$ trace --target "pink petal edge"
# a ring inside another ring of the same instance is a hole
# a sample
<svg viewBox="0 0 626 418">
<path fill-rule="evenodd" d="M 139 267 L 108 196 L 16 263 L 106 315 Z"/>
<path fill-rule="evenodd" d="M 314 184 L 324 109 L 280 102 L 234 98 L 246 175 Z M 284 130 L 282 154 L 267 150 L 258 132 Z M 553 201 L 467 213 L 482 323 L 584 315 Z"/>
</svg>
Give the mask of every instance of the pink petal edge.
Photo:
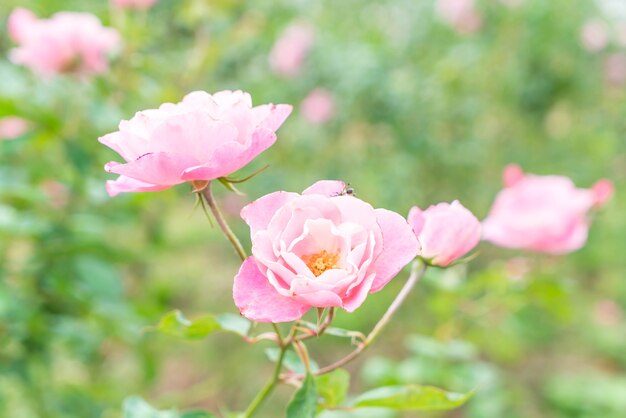
<svg viewBox="0 0 626 418">
<path fill-rule="evenodd" d="M 259 271 L 255 258 L 251 256 L 244 261 L 238 273 L 235 277 L 233 288 L 233 297 L 236 305 L 240 311 L 241 315 L 251 320 L 261 322 L 273 322 L 273 323 L 294 321 L 302 317 L 310 308 L 310 306 L 304 305 L 290 298 L 280 295 L 269 283 L 267 278 Z"/>
</svg>

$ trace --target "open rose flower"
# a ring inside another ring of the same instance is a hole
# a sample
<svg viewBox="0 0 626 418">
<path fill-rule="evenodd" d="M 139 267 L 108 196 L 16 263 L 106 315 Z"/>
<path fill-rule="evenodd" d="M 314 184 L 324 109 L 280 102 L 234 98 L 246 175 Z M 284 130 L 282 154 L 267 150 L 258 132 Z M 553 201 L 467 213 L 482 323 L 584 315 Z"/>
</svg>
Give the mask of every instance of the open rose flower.
<svg viewBox="0 0 626 418">
<path fill-rule="evenodd" d="M 613 184 L 607 180 L 600 180 L 590 189 L 578 189 L 569 178 L 562 176 L 542 176 L 530 174 L 524 174 L 518 166 L 512 165 L 506 168 L 504 174 L 505 188 L 498 194 L 489 214 L 483 222 L 483 238 L 498 246 L 557 254 L 567 253 L 581 248 L 586 242 L 589 226 L 588 211 L 605 203 L 613 194 Z"/>
<path fill-rule="evenodd" d="M 310 50 L 313 46 L 315 34 L 312 26 L 305 23 L 294 23 L 287 28 L 280 36 L 273 47 L 269 56 L 270 66 L 276 74 L 287 77 L 292 77 L 299 74 Z"/>
<path fill-rule="evenodd" d="M 441 19 L 453 27 L 459 34 L 470 34 L 479 30 L 482 25 L 482 17 L 478 12 L 475 5 L 475 0 L 437 0 L 436 9 Z"/>
<path fill-rule="evenodd" d="M 328 90 L 321 88 L 316 88 L 305 97 L 301 104 L 301 112 L 305 119 L 311 123 L 317 125 L 321 125 L 327 122 L 335 116 L 335 102 L 332 94 Z"/>
<path fill-rule="evenodd" d="M 68 12 L 58 12 L 48 19 L 39 19 L 29 10 L 22 8 L 17 8 L 11 14 L 8 21 L 9 36 L 20 46 L 10 51 L 10 58 L 15 63 L 24 65 L 40 75 L 47 76 L 62 73 L 73 73 L 83 75 L 87 75 L 103 73 L 108 70 L 108 55 L 119 47 L 120 37 L 116 30 L 104 27 L 96 16 L 88 13 Z"/>
<path fill-rule="evenodd" d="M 423 211 L 417 207 L 412 208 L 408 217 L 408 222 L 412 227 L 422 248 L 418 254 L 430 264 L 443 267 L 447 266 L 470 251 L 479 243 L 481 236 L 481 225 L 477 218 L 457 201 L 450 203 L 442 203 L 432 206 Z"/>
<path fill-rule="evenodd" d="M 181 103 L 165 103 L 158 108 L 138 112 L 131 120 L 120 122 L 119 131 L 103 136 L 98 140 L 121 155 L 127 163 L 109 162 L 105 167 L 106 171 L 121 175 L 116 181 L 107 181 L 107 190 L 111 197 L 121 192 L 134 192 L 162 190 L 183 182 L 208 181 L 229 175 L 247 164 L 276 141 L 276 131 L 292 111 L 292 106 L 269 104 L 253 107 L 250 94 L 240 91 L 222 91 L 212 95 L 200 90 L 186 95 Z"/>
<path fill-rule="evenodd" d="M 111 4 L 115 7 L 121 9 L 128 9 L 147 10 L 155 4 L 157 0 L 111 0 Z"/>
<path fill-rule="evenodd" d="M 379 291 L 407 264 L 416 256 L 419 246 L 411 228 L 402 216 L 384 209 L 376 209 L 355 197 L 341 194 L 345 186 L 341 181 L 320 181 L 301 193 L 277 192 L 264 196 L 243 208 L 241 215 L 251 229 L 253 255 L 244 261 L 235 279 L 233 292 L 235 303 L 244 317 L 261 322 L 285 322 L 298 319 L 312 307 L 340 307 L 351 312 L 361 305 L 369 293 Z"/>
</svg>

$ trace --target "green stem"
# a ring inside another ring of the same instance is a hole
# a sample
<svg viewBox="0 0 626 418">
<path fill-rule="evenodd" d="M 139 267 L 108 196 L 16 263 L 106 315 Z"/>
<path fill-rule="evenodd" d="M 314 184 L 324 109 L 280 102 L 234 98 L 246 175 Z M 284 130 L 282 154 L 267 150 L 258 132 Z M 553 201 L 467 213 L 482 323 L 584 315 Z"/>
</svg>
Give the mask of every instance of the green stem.
<svg viewBox="0 0 626 418">
<path fill-rule="evenodd" d="M 333 363 L 325 367 L 319 369 L 315 374 L 320 375 L 328 373 L 346 364 L 355 358 L 370 345 L 371 345 L 402 304 L 412 289 L 419 280 L 423 276 L 426 269 L 426 264 L 417 260 L 412 264 L 411 273 L 405 284 L 387 310 L 362 343 L 353 351 L 344 357 Z"/>
<path fill-rule="evenodd" d="M 201 191 L 216 221 L 223 233 L 230 242 L 238 255 L 243 262 L 248 257 L 240 242 L 228 225 L 218 206 L 211 189 L 211 182 L 208 182 L 207 186 Z"/>
<path fill-rule="evenodd" d="M 253 400 L 243 414 L 241 418 L 248 418 L 252 416 L 258 409 L 274 389 L 278 382 L 282 365 L 288 346 L 282 346 L 280 349 L 279 356 L 271 379 L 261 390 Z"/>
</svg>

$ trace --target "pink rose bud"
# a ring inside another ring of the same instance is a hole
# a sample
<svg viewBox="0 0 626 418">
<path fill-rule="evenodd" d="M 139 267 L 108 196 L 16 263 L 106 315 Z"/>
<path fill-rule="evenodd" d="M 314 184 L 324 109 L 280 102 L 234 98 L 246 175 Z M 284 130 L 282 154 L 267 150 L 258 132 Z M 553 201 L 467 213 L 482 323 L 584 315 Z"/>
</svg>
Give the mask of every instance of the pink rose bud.
<svg viewBox="0 0 626 418">
<path fill-rule="evenodd" d="M 0 118 L 0 140 L 10 140 L 15 139 L 21 136 L 27 132 L 30 126 L 28 122 L 24 119 L 14 116 L 7 116 L 9 117 Z"/>
<path fill-rule="evenodd" d="M 108 162 L 104 170 L 121 175 L 116 181 L 107 181 L 107 191 L 112 196 L 125 192 L 159 191 L 184 182 L 208 181 L 229 175 L 247 164 L 276 141 L 276 132 L 291 112 L 292 106 L 269 104 L 253 107 L 250 94 L 240 91 L 222 91 L 212 95 L 202 91 L 196 91 L 187 95 L 178 104 L 166 103 L 157 108 L 139 112 L 130 120 L 121 122 L 117 131 L 101 137 L 99 141 L 114 150 L 124 159 L 126 163 Z"/>
<path fill-rule="evenodd" d="M 303 101 L 301 104 L 301 113 L 305 119 L 314 124 L 320 125 L 325 123 L 335 116 L 335 103 L 332 94 L 325 89 L 317 88 L 310 93 Z"/>
<path fill-rule="evenodd" d="M 476 9 L 474 0 L 437 0 L 436 7 L 437 12 L 442 20 L 453 27 L 458 32 L 462 34 L 470 34 L 479 30 L 482 25 L 482 18 Z"/>
<path fill-rule="evenodd" d="M 483 222 L 483 239 L 502 247 L 528 250 L 556 254 L 567 253 L 581 248 L 586 242 L 589 225 L 588 213 L 591 208 L 603 205 L 611 196 L 613 192 L 612 182 L 603 179 L 590 189 L 578 189 L 569 178 L 561 176 L 542 176 L 523 173 L 519 167 L 512 165 L 505 169 L 505 188 L 498 194 L 489 214 Z"/>
<path fill-rule="evenodd" d="M 361 305 L 369 293 L 379 291 L 417 255 L 418 243 L 410 227 L 402 216 L 384 209 L 376 209 L 356 197 L 343 194 L 345 183 L 338 181 L 320 181 L 301 193 L 277 192 L 262 197 L 243 208 L 241 215 L 251 229 L 253 255 L 244 262 L 235 278 L 233 292 L 235 303 L 242 315 L 251 320 L 263 322 L 285 322 L 299 319 L 311 308 L 341 307 L 350 313 Z"/>
<path fill-rule="evenodd" d="M 19 46 L 10 52 L 10 58 L 14 63 L 27 66 L 33 71 L 43 76 L 50 76 L 61 73 L 72 73 L 87 75 L 103 73 L 108 70 L 107 56 L 119 47 L 120 41 L 119 34 L 113 29 L 103 27 L 97 17 L 89 13 L 61 12 L 55 14 L 49 19 L 37 19 L 33 13 L 23 8 L 16 8 L 9 17 L 8 26 L 10 36 Z"/>
<path fill-rule="evenodd" d="M 269 58 L 271 68 L 277 74 L 282 76 L 291 77 L 295 76 L 299 74 L 306 58 L 313 45 L 315 34 L 312 26 L 305 23 L 294 23 L 287 28 L 280 36 L 271 50 Z"/>
<path fill-rule="evenodd" d="M 421 249 L 418 254 L 430 264 L 444 267 L 466 254 L 479 243 L 481 235 L 481 225 L 477 218 L 457 201 L 450 203 L 441 203 L 430 207 L 424 211 L 417 207 L 411 209 L 408 217 L 408 221 L 417 237 Z"/>
<path fill-rule="evenodd" d="M 150 8 L 155 4 L 157 0 L 111 0 L 112 6 L 121 9 L 129 9 L 146 10 Z"/>
<path fill-rule="evenodd" d="M 607 46 L 609 39 L 609 34 L 607 25 L 604 21 L 597 19 L 586 21 L 581 31 L 581 42 L 583 47 L 590 52 L 598 52 L 602 50 Z"/>
</svg>

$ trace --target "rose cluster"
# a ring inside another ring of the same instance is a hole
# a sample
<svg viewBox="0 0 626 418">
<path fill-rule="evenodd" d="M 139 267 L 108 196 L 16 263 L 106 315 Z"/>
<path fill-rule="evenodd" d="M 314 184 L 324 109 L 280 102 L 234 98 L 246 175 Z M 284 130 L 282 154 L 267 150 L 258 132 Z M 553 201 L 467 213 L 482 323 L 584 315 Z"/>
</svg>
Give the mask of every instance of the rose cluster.
<svg viewBox="0 0 626 418">
<path fill-rule="evenodd" d="M 280 191 L 262 197 L 243 208 L 240 214 L 251 229 L 252 255 L 245 260 L 234 280 L 233 295 L 241 314 L 250 319 L 262 322 L 281 322 L 297 320 L 312 308 L 341 308 L 350 312 L 358 308 L 369 294 L 380 290 L 417 256 L 431 266 L 445 267 L 457 262 L 483 239 L 503 247 L 562 254 L 580 248 L 585 242 L 589 225 L 588 211 L 606 202 L 612 194 L 612 184 L 606 180 L 600 181 L 591 190 L 579 189 L 566 177 L 526 175 L 516 165 L 505 169 L 505 189 L 500 192 L 488 216 L 482 223 L 458 201 L 437 204 L 424 210 L 413 206 L 407 218 L 386 209 L 376 209 L 353 195 L 342 181 L 320 181 L 305 190 L 302 194 Z M 177 104 L 166 103 L 158 108 L 139 112 L 131 119 L 120 123 L 119 131 L 104 136 L 99 140 L 120 154 L 126 163 L 109 162 L 105 170 L 121 175 L 118 179 L 107 183 L 109 194 L 161 190 L 183 182 L 201 183 L 225 177 L 244 166 L 276 141 L 276 132 L 291 112 L 291 106 L 269 104 L 253 107 L 250 95 L 241 91 L 224 91 L 213 94 L 194 91 Z"/>
</svg>

